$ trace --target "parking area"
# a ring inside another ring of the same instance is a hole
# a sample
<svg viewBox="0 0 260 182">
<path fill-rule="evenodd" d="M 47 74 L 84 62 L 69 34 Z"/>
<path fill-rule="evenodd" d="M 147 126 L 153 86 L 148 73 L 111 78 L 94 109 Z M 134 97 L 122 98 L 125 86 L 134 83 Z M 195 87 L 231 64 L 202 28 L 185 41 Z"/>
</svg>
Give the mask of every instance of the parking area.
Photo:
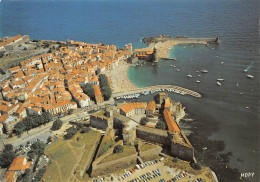
<svg viewBox="0 0 260 182">
<path fill-rule="evenodd" d="M 169 167 L 164 165 L 163 158 L 159 160 L 148 161 L 143 164 L 137 164 L 134 168 L 126 170 L 123 174 L 115 175 L 113 175 L 110 177 L 103 178 L 101 177 L 94 179 L 93 178 L 93 182 L 113 181 L 118 182 L 150 182 L 201 182 L 205 182 L 206 180 L 202 178 L 200 178 L 204 176 L 202 175 L 199 176 L 201 177 L 195 176 L 184 171 Z"/>
</svg>

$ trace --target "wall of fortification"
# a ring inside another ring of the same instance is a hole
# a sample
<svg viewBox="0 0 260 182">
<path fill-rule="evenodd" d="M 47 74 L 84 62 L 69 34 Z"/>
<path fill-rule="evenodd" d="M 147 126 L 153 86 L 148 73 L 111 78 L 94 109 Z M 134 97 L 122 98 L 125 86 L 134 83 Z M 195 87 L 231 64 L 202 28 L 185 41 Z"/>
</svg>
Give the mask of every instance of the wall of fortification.
<svg viewBox="0 0 260 182">
<path fill-rule="evenodd" d="M 171 145 L 171 155 L 187 161 L 193 161 L 194 159 L 194 150 L 191 148 L 181 145 L 177 143 L 172 142 Z"/>
<path fill-rule="evenodd" d="M 158 146 L 153 146 L 155 147 L 144 151 L 141 151 L 139 152 L 140 156 L 143 160 L 144 161 L 152 160 L 152 159 L 156 158 L 159 154 L 160 152 L 161 154 L 162 148 L 163 147 L 156 145 Z"/>
<path fill-rule="evenodd" d="M 94 166 L 95 166 L 100 162 L 106 157 L 107 157 L 107 156 L 112 154 L 115 146 L 120 145 L 124 146 L 123 145 L 123 141 L 121 140 L 119 141 L 106 152 L 104 154 L 97 158 L 96 159 L 92 164 Z"/>
<path fill-rule="evenodd" d="M 158 129 L 151 128 L 140 126 L 139 125 L 136 129 L 136 134 L 138 138 L 149 141 L 165 145 L 171 145 L 171 142 L 169 137 L 167 131 L 162 130 Z"/>
<path fill-rule="evenodd" d="M 108 118 L 108 119 L 100 117 L 92 116 L 90 116 L 90 124 L 92 127 L 100 129 L 105 130 L 113 124 L 112 118 Z"/>
<path fill-rule="evenodd" d="M 137 158 L 137 154 L 134 154 L 132 155 L 118 159 L 119 160 L 114 160 L 109 162 L 93 166 L 92 167 L 92 171 L 91 176 L 94 177 L 101 176 L 103 175 L 110 174 L 114 171 L 120 170 L 121 169 L 125 169 L 123 168 L 127 167 L 132 164 L 132 165 L 136 164 Z"/>
</svg>

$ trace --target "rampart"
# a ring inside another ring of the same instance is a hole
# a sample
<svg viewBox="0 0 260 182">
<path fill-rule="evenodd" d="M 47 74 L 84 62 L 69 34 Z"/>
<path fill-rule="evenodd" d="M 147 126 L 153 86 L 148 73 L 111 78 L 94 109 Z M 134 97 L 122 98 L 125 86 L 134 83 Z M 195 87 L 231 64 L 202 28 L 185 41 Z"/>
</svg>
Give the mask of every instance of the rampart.
<svg viewBox="0 0 260 182">
<path fill-rule="evenodd" d="M 136 129 L 136 134 L 138 138 L 152 142 L 153 142 L 169 146 L 171 145 L 171 142 L 168 136 L 168 135 L 167 131 L 153 128 L 150 128 L 142 126 L 138 126 Z"/>
</svg>

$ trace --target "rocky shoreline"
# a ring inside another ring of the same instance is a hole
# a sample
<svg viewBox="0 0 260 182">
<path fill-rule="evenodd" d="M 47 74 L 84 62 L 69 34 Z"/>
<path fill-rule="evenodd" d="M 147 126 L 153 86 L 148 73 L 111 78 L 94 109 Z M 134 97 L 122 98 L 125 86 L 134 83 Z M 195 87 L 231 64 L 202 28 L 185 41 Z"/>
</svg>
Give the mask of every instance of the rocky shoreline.
<svg viewBox="0 0 260 182">
<path fill-rule="evenodd" d="M 237 168 L 232 168 L 229 164 L 230 157 L 232 156 L 232 152 L 223 153 L 224 148 L 225 150 L 225 145 L 224 141 L 210 140 L 208 138 L 212 133 L 217 131 L 218 127 L 216 123 L 211 120 L 210 118 L 204 119 L 194 114 L 189 114 L 189 118 L 194 118 L 193 121 L 182 120 L 181 122 L 185 125 L 189 125 L 190 135 L 187 136 L 193 146 L 195 150 L 195 156 L 199 164 L 203 166 L 207 166 L 211 168 L 216 174 L 219 181 L 224 182 L 233 182 L 243 181 L 247 182 L 248 180 L 239 178 L 241 175 Z"/>
</svg>

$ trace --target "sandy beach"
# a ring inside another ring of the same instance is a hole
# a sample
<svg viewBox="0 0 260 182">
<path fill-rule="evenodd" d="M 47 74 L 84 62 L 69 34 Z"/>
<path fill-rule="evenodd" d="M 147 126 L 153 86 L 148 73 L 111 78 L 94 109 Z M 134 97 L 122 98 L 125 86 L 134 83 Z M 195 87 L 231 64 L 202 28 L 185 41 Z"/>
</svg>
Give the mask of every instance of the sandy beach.
<svg viewBox="0 0 260 182">
<path fill-rule="evenodd" d="M 131 65 L 123 61 L 121 61 L 117 67 L 112 70 L 105 71 L 104 74 L 106 74 L 108 78 L 112 88 L 112 92 L 115 93 L 117 93 L 129 91 L 137 89 L 137 87 L 128 79 L 127 75 L 127 71 L 129 67 Z"/>
</svg>

